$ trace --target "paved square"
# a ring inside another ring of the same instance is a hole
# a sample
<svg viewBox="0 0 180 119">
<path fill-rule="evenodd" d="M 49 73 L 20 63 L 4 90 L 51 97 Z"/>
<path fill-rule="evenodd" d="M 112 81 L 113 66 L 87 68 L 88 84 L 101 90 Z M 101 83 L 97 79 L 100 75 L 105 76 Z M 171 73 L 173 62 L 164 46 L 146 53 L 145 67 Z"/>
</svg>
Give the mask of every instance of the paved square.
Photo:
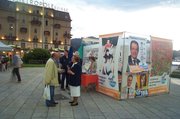
<svg viewBox="0 0 180 119">
<path fill-rule="evenodd" d="M 169 94 L 164 94 L 156 96 L 149 97 L 143 98 L 135 98 L 135 99 L 119 101 L 105 95 L 92 90 L 85 92 L 81 91 L 81 96 L 79 100 L 79 106 L 71 107 L 69 103 L 70 97 L 67 91 L 61 91 L 58 86 L 55 91 L 57 100 L 60 103 L 55 107 L 47 108 L 45 105 L 44 100 L 42 96 L 43 92 L 43 84 L 42 80 L 44 68 L 21 68 L 20 71 L 22 79 L 22 83 L 17 83 L 17 81 L 10 79 L 11 75 L 10 71 L 0 72 L 0 119 L 180 119 L 180 79 L 171 79 L 170 92 Z"/>
</svg>

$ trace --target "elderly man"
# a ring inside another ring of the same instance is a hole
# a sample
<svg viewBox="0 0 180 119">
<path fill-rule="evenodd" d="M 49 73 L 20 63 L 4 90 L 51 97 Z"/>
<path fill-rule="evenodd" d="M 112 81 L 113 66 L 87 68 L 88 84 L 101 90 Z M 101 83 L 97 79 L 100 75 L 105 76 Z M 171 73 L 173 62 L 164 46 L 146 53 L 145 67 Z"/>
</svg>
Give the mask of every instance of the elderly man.
<svg viewBox="0 0 180 119">
<path fill-rule="evenodd" d="M 59 84 L 58 79 L 58 75 L 57 60 L 58 60 L 60 56 L 59 53 L 55 52 L 51 53 L 51 59 L 50 57 L 45 66 L 45 76 L 44 81 L 45 85 L 49 85 L 50 87 L 50 95 L 51 99 L 50 100 L 46 100 L 46 106 L 49 107 L 54 107 L 57 103 L 58 105 L 58 103 L 54 101 L 54 92 L 55 86 L 58 86 Z"/>
</svg>

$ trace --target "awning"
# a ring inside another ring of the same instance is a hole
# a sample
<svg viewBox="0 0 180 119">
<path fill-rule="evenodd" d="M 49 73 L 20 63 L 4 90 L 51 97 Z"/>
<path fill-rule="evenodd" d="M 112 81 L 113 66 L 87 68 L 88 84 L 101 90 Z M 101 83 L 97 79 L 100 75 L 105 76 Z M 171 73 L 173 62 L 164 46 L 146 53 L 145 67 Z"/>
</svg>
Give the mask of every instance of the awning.
<svg viewBox="0 0 180 119">
<path fill-rule="evenodd" d="M 5 43 L 0 42 L 0 51 L 12 51 L 12 47 L 9 46 L 4 44 Z"/>
</svg>

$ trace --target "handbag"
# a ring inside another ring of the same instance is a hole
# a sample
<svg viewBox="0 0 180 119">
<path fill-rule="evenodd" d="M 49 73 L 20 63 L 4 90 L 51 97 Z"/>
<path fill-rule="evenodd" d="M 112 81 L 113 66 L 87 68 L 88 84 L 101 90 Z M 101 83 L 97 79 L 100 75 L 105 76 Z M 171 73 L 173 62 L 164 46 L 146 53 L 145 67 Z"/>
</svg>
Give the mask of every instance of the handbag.
<svg viewBox="0 0 180 119">
<path fill-rule="evenodd" d="M 49 85 L 45 85 L 44 91 L 43 95 L 44 99 L 49 100 L 51 100 L 50 91 L 50 86 Z"/>
</svg>

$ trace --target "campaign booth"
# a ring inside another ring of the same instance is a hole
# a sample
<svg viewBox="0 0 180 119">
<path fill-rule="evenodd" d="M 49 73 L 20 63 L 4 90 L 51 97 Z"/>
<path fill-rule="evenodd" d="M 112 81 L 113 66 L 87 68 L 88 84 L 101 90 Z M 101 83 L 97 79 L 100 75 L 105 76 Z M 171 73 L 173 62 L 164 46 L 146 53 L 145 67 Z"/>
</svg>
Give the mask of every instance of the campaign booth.
<svg viewBox="0 0 180 119">
<path fill-rule="evenodd" d="M 83 63 L 82 68 L 84 73 L 82 76 L 83 79 L 87 78 L 96 84 L 96 89 L 97 91 L 115 98 L 118 99 L 129 99 L 139 97 L 149 96 L 158 94 L 163 93 L 168 93 L 169 89 L 170 77 L 169 77 L 172 59 L 172 41 L 170 40 L 156 37 L 139 35 L 126 32 L 118 32 L 120 33 L 107 34 L 99 36 L 100 43 L 96 45 L 85 46 L 83 52 Z M 96 71 L 92 72 L 91 69 L 90 71 L 92 63 L 90 63 L 91 57 L 95 57 L 96 61 Z M 87 83 L 83 85 L 89 85 Z"/>
<path fill-rule="evenodd" d="M 98 85 L 98 81 L 97 66 L 97 60 L 98 56 L 99 44 L 93 44 L 95 45 L 91 45 L 85 46 L 83 48 L 83 56 L 82 60 L 83 58 L 82 67 L 82 74 L 81 78 L 82 78 L 81 82 L 81 86 L 85 88 L 85 91 L 90 84 L 95 84 L 97 89 Z"/>
</svg>

